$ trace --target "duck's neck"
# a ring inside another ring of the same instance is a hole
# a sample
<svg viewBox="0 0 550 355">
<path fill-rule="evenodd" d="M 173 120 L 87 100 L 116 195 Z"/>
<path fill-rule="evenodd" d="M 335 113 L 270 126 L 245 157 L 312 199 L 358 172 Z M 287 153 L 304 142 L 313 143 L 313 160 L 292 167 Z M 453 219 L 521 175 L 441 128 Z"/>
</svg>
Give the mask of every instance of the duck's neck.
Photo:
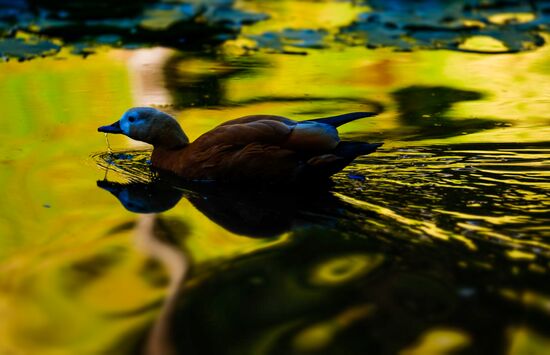
<svg viewBox="0 0 550 355">
<path fill-rule="evenodd" d="M 154 146 L 153 152 L 151 158 L 151 163 L 153 167 L 165 170 L 172 171 L 177 173 L 180 169 L 182 154 L 188 146 L 188 144 L 184 144 L 173 148 L 169 148 L 164 146 Z"/>
</svg>

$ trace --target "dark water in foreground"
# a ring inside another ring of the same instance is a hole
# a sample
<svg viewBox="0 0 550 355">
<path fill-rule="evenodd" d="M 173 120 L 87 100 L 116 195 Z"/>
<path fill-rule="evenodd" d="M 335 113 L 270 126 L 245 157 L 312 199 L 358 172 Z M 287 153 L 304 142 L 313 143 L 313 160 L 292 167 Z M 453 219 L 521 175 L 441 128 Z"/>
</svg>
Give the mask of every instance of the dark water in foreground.
<svg viewBox="0 0 550 355">
<path fill-rule="evenodd" d="M 137 50 L 96 48 L 97 53 L 83 60 L 64 49 L 55 57 L 0 64 L 1 139 L 0 168 L 0 354 L 133 354 L 139 349 L 149 353 L 254 354 L 320 353 L 325 354 L 546 354 L 550 346 L 550 144 L 549 45 L 523 53 L 493 55 L 424 50 L 398 52 L 337 44 L 302 55 L 243 51 L 242 37 L 211 51 L 181 52 L 160 47 Z M 154 180 L 147 165 L 149 148 L 122 137 L 109 137 L 114 153 L 107 152 L 104 136 L 95 132 L 98 125 L 114 122 L 129 106 L 154 105 L 176 116 L 191 139 L 229 119 L 259 112 L 306 119 L 353 111 L 380 110 L 378 117 L 356 121 L 340 129 L 344 137 L 385 142 L 377 153 L 357 159 L 349 168 L 334 177 L 332 187 L 308 191 L 261 191 L 251 188 L 233 189 Z M 271 12 L 272 19 L 247 28 L 244 34 L 253 35 L 285 27 L 345 26 L 359 11 L 347 2 L 294 2 L 242 3 L 254 11 Z M 291 15 L 308 12 L 311 17 Z"/>
<path fill-rule="evenodd" d="M 125 184 L 100 180 L 98 186 L 111 192 L 126 208 L 135 212 L 160 212 L 177 207 L 179 199 L 185 199 L 212 222 L 233 233 L 253 238 L 282 238 L 280 244 L 192 270 L 192 279 L 199 279 L 200 286 L 176 287 L 161 307 L 170 315 L 162 318 L 171 328 L 164 342 L 182 353 L 276 353 L 309 352 L 361 354 L 367 349 L 376 353 L 444 353 L 457 351 L 480 354 L 495 353 L 544 353 L 549 324 L 546 273 L 549 255 L 547 205 L 540 184 L 544 182 L 547 145 L 532 144 L 467 144 L 389 149 L 374 156 L 358 159 L 352 167 L 335 178 L 335 185 L 330 190 L 268 191 L 242 187 L 237 190 L 201 185 L 190 186 L 171 182 L 146 182 L 150 179 L 144 172 L 148 154 L 137 151 L 107 153 L 95 157 L 102 166 L 109 166 L 135 180 Z M 161 214 L 149 220 L 150 236 L 181 245 L 191 231 L 181 218 L 164 219 Z M 137 236 L 143 233 L 143 220 L 136 223 Z M 184 252 L 178 261 L 190 262 Z M 202 343 L 197 351 L 197 338 Z"/>
</svg>

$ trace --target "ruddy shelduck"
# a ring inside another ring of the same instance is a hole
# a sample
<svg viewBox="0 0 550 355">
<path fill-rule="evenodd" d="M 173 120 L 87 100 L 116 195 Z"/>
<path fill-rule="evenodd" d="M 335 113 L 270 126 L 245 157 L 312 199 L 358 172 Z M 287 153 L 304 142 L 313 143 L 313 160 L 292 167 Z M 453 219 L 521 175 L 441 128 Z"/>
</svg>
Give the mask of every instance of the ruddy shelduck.
<svg viewBox="0 0 550 355">
<path fill-rule="evenodd" d="M 251 115 L 228 121 L 203 134 L 191 143 L 175 118 L 157 109 L 148 107 L 134 107 L 124 113 L 121 119 L 110 125 L 99 127 L 98 132 L 123 134 L 133 139 L 151 144 L 154 148 L 150 162 L 154 168 L 171 172 L 187 180 L 202 180 L 233 183 L 248 183 L 299 184 L 325 180 L 351 163 L 356 157 L 374 152 L 381 144 L 372 144 L 354 141 L 341 141 L 336 127 L 357 119 L 377 115 L 370 112 L 356 112 L 331 117 L 302 121 L 296 121 L 279 116 L 265 115 Z"/>
</svg>

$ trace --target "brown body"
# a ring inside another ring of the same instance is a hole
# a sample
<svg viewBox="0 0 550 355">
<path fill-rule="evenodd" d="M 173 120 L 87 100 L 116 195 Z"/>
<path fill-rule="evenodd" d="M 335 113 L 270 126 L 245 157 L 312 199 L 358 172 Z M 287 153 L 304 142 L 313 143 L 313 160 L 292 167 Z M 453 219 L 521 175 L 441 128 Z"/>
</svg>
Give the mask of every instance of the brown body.
<svg viewBox="0 0 550 355">
<path fill-rule="evenodd" d="M 180 176 L 190 180 L 211 180 L 232 182 L 267 181 L 276 183 L 287 182 L 291 183 L 300 181 L 313 169 L 320 173 L 319 178 L 325 178 L 343 168 L 348 162 L 344 162 L 344 157 L 340 157 L 333 152 L 340 140 L 334 127 L 317 127 L 313 123 L 304 128 L 296 122 L 279 116 L 247 116 L 229 121 L 204 134 L 192 143 L 178 149 L 155 148 L 152 157 L 152 163 L 154 167 L 173 172 Z"/>
<path fill-rule="evenodd" d="M 358 118 L 375 115 L 371 113 L 360 112 L 314 120 L 297 122 L 280 116 L 260 115 L 247 116 L 226 122 L 199 137 L 193 143 L 189 141 L 174 118 L 153 108 L 133 108 L 126 112 L 120 120 L 109 126 L 99 127 L 100 132 L 124 134 L 132 138 L 153 144 L 154 148 L 151 160 L 153 167 L 174 173 L 187 180 L 211 180 L 234 183 L 299 183 L 325 179 L 342 169 L 358 156 L 373 152 L 381 144 L 371 144 L 360 142 L 340 142 L 336 127 Z"/>
</svg>

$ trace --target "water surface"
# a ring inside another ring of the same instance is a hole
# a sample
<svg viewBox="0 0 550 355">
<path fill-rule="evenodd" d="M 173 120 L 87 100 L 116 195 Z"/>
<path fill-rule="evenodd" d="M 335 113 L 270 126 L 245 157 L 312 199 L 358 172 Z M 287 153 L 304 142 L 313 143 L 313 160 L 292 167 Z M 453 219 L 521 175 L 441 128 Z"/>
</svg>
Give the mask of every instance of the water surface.
<svg viewBox="0 0 550 355">
<path fill-rule="evenodd" d="M 179 51 L 162 47 L 142 49 L 100 49 L 86 60 L 63 49 L 56 57 L 0 64 L 2 141 L 0 180 L 3 200 L 0 217 L 0 353 L 81 354 L 130 354 L 144 348 L 159 353 L 280 354 L 284 353 L 379 354 L 474 353 L 544 354 L 550 343 L 549 230 L 550 98 L 550 46 L 520 53 L 492 55 L 444 51 L 417 50 L 410 52 L 335 45 L 322 49 L 307 49 L 307 55 L 287 55 L 264 51 L 244 52 L 239 44 L 245 37 L 210 51 Z M 191 139 L 227 120 L 249 114 L 266 113 L 306 119 L 353 111 L 375 110 L 381 115 L 342 126 L 343 137 L 385 143 L 377 153 L 361 158 L 333 179 L 333 187 L 312 191 L 264 191 L 191 186 L 175 181 L 155 182 L 148 169 L 148 147 L 120 136 L 108 137 L 115 152 L 108 154 L 104 136 L 96 132 L 97 126 L 115 121 L 129 106 L 154 105 L 176 116 Z M 246 10 L 271 13 L 272 19 L 245 29 L 245 36 L 284 29 L 343 26 L 363 10 L 348 3 L 242 2 Z M 310 23 L 295 14 L 311 8 Z M 329 22 L 337 12 L 342 23 Z"/>
</svg>

